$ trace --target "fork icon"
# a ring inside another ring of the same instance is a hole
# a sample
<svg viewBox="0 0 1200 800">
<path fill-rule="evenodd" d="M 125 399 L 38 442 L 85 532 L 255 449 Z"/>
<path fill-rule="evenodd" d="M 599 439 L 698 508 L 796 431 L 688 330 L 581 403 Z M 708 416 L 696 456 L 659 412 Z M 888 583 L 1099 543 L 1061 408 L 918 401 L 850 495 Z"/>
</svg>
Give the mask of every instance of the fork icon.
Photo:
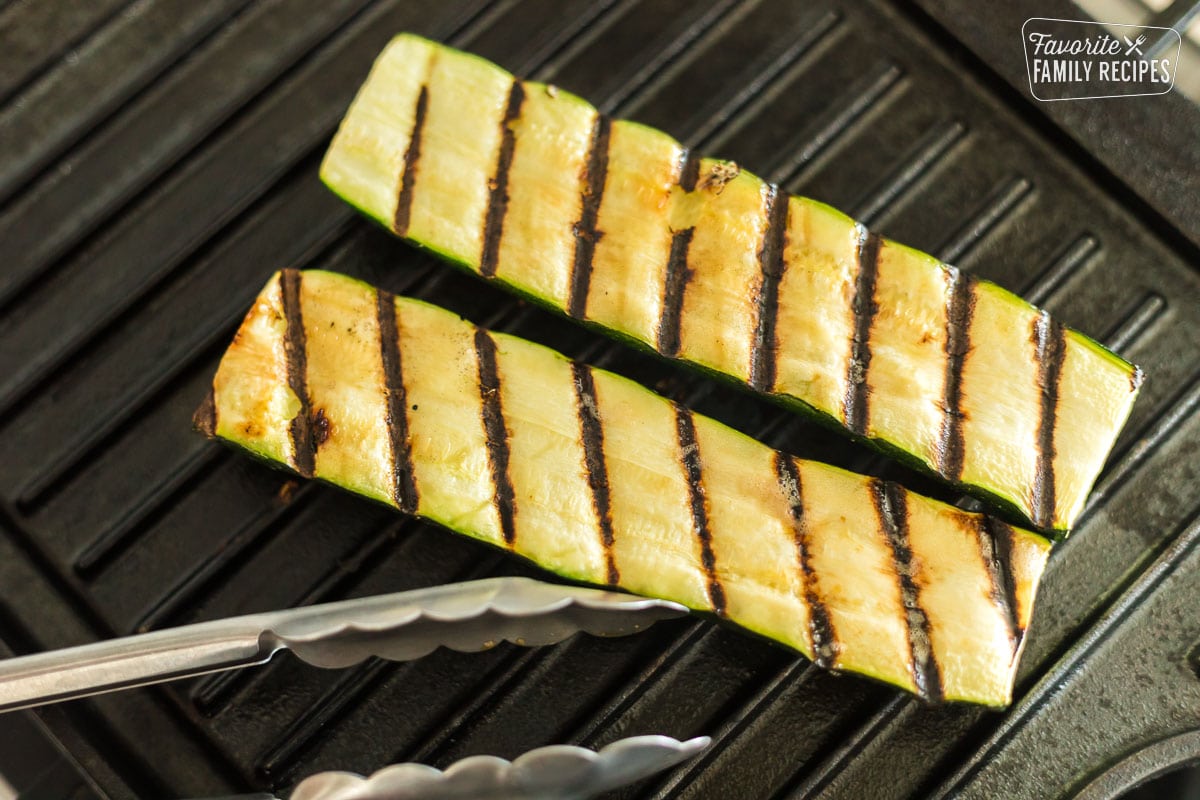
<svg viewBox="0 0 1200 800">
<path fill-rule="evenodd" d="M 1146 42 L 1146 34 L 1141 34 L 1136 41 L 1131 41 L 1128 36 L 1123 36 L 1125 42 L 1127 46 L 1125 53 L 1126 56 L 1131 55 L 1134 51 L 1140 56 L 1144 55 L 1140 47 Z"/>
</svg>

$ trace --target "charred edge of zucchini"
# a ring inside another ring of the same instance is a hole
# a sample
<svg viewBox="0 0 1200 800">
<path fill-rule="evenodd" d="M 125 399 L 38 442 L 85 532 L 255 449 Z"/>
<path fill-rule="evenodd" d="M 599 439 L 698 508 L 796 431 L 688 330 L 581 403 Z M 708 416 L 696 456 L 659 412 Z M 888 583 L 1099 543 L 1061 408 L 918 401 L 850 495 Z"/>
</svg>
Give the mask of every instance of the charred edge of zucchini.
<svg viewBox="0 0 1200 800">
<path fill-rule="evenodd" d="M 211 386 L 203 401 L 194 414 L 192 420 L 195 429 L 210 438 L 215 437 L 217 420 L 216 416 L 215 393 Z"/>
</svg>

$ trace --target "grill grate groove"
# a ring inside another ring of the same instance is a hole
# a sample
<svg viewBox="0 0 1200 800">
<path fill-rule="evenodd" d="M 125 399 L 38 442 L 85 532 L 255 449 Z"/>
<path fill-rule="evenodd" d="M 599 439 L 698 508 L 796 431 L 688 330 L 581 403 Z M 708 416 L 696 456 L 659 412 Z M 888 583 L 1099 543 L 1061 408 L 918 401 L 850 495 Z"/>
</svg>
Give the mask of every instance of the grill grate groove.
<svg viewBox="0 0 1200 800">
<path fill-rule="evenodd" d="M 351 6 L 327 20 L 320 16 L 307 17 L 327 23 L 312 30 L 280 30 L 279 18 L 248 13 L 235 25 L 214 38 L 212 46 L 145 96 L 141 104 L 91 139 L 75 157 L 10 208 L 0 223 L 19 256 L 0 280 L 0 309 L 16 304 L 31 287 L 59 269 L 115 214 L 124 209 L 135 197 L 177 174 L 180 160 L 238 123 L 254 100 L 289 80 L 289 76 L 302 71 L 333 36 L 365 17 L 362 6 Z M 237 63 L 263 45 L 264 40 L 274 40 L 280 48 L 279 59 L 228 76 L 222 71 L 223 63 Z M 210 98 L 181 117 L 172 100 L 182 92 Z M 35 233 L 27 230 L 30 218 L 46 219 Z M 160 132 L 147 140 L 148 129 Z M 341 0 L 350 3 L 366 0 Z"/>
<path fill-rule="evenodd" d="M 248 9 L 250 0 L 227 0 L 193 8 L 182 14 L 164 4 L 146 4 L 145 10 L 123 18 L 78 49 L 78 58 L 63 65 L 28 87 L 7 109 L 0 109 L 0 213 L 7 213 L 14 195 L 47 175 L 48 165 L 137 101 L 154 80 L 168 74 L 235 21 Z M 157 37 L 165 45 L 161 50 L 146 49 L 141 44 Z M 118 76 L 109 68 L 116 63 L 123 68 Z M 105 76 L 97 83 L 97 74 Z"/>
<path fill-rule="evenodd" d="M 1032 304 L 1040 307 L 1047 303 L 1061 288 L 1074 279 L 1101 253 L 1102 248 L 1098 239 L 1085 232 L 1068 245 L 1046 265 L 1020 293 Z"/>
<path fill-rule="evenodd" d="M 978 243 L 993 230 L 1002 224 L 1026 202 L 1031 198 L 1035 191 L 1035 185 L 1028 179 L 1021 176 L 1013 176 L 1001 183 L 984 199 L 979 210 L 968 218 L 937 250 L 942 261 L 949 263 L 957 263 L 967 256 Z"/>
<path fill-rule="evenodd" d="M 133 0 L 106 0 L 96 3 L 66 9 L 65 19 L 53 20 L 66 29 L 78 27 L 79 31 L 56 43 L 59 47 L 43 50 L 44 39 L 38 38 L 23 44 L 43 52 L 21 54 L 18 33 L 25 34 L 21 17 L 25 15 L 24 25 L 37 24 L 39 18 L 35 10 L 20 5 L 0 10 L 0 31 L 5 31 L 10 38 L 5 49 L 15 50 L 17 55 L 0 74 L 0 111 L 27 87 L 52 70 L 60 60 L 69 59 L 69 51 L 75 50 L 124 13 L 133 5 Z M 25 74 L 8 75 L 9 69 L 18 70 L 23 69 Z M 71 19 L 72 13 L 83 18 L 77 21 Z M 19 58 L 20 54 L 33 58 Z M 18 65 L 13 69 L 12 61 Z"/>
<path fill-rule="evenodd" d="M 904 70 L 894 63 L 886 62 L 875 67 L 865 76 L 850 87 L 851 101 L 831 107 L 829 117 L 814 125 L 815 132 L 802 134 L 800 138 L 803 144 L 794 154 L 784 158 L 770 169 L 770 173 L 779 177 L 776 182 L 781 185 L 794 186 L 801 181 L 805 172 L 822 153 L 836 142 L 869 112 L 884 102 L 885 98 L 896 96 L 904 86 Z"/>
<path fill-rule="evenodd" d="M 850 207 L 855 209 L 853 216 L 868 227 L 872 226 L 878 217 L 923 179 L 938 168 L 942 161 L 950 156 L 954 148 L 967 137 L 969 129 L 962 121 L 955 119 L 946 122 L 939 122 L 928 131 L 899 161 L 896 168 L 870 189 Z"/>
</svg>

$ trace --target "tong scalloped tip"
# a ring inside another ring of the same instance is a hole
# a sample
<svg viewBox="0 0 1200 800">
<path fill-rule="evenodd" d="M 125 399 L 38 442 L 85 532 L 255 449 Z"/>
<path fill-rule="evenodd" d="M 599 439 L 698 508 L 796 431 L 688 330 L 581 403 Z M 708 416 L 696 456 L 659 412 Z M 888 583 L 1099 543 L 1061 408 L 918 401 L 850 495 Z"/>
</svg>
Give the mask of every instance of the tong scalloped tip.
<svg viewBox="0 0 1200 800">
<path fill-rule="evenodd" d="M 288 800 L 478 800 L 581 800 L 637 781 L 685 761 L 707 748 L 711 741 L 707 736 L 681 741 L 665 736 L 639 736 L 616 741 L 597 752 L 580 747 L 563 745 L 548 746 L 525 753 L 511 762 L 492 756 L 473 756 L 460 760 L 443 771 L 412 762 L 385 767 L 368 777 L 346 772 L 323 772 L 300 781 Z"/>
</svg>

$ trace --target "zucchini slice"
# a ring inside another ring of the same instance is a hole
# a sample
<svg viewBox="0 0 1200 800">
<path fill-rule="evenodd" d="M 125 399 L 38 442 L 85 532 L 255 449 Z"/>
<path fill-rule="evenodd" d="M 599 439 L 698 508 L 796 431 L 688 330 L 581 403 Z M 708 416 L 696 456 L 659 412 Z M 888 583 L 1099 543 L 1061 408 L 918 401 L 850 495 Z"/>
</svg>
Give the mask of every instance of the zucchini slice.
<svg viewBox="0 0 1200 800">
<path fill-rule="evenodd" d="M 388 229 L 472 271 L 621 337 L 732 379 L 819 417 L 1005 509 L 1037 527 L 1060 535 L 1073 524 L 1130 410 L 1142 379 L 1141 370 L 999 287 L 869 232 L 861 224 L 818 202 L 789 195 L 728 161 L 697 158 L 665 134 L 630 121 L 612 120 L 565 90 L 520 80 L 483 59 L 404 33 L 384 50 L 348 112 L 323 161 L 321 177 L 332 190 Z"/>
<path fill-rule="evenodd" d="M 796 649 L 824 667 L 859 672 L 934 700 L 961 700 L 1001 707 L 1010 701 L 1013 676 L 1050 542 L 1036 534 L 914 494 L 894 484 L 785 455 L 616 375 L 570 361 L 552 350 L 509 335 L 490 333 L 437 306 L 395 296 L 335 273 L 283 271 L 269 279 L 219 365 L 209 399 L 196 415 L 200 429 L 310 478 L 320 478 L 507 550 L 567 578 L 665 598 L 707 611 Z"/>
</svg>

